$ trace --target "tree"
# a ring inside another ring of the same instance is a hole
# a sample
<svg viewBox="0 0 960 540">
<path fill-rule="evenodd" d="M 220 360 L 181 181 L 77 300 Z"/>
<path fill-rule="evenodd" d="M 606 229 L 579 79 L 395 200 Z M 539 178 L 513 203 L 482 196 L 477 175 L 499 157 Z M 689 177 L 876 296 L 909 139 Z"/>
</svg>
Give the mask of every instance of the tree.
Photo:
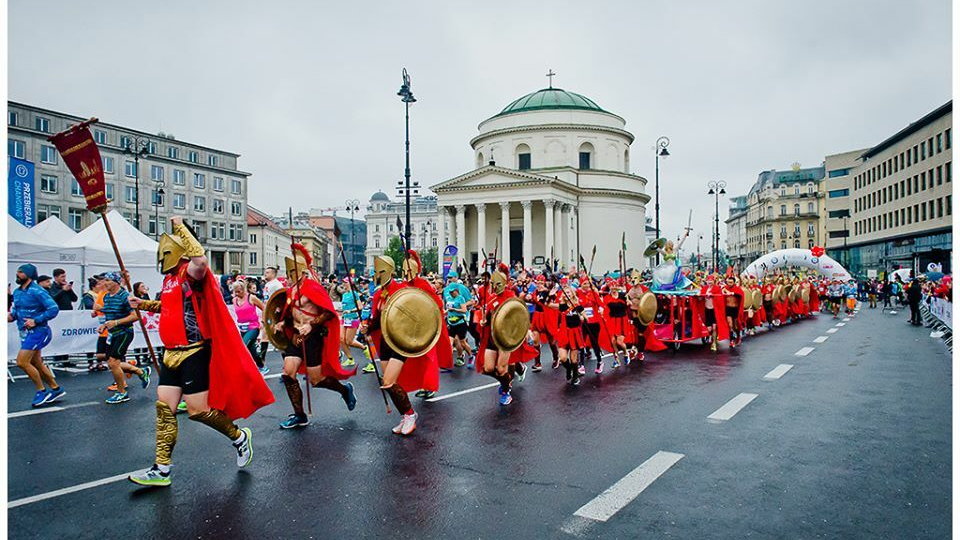
<svg viewBox="0 0 960 540">
<path fill-rule="evenodd" d="M 384 256 L 390 257 L 393 261 L 396 269 L 398 273 L 402 268 L 402 264 L 404 257 L 403 247 L 399 236 L 391 236 L 388 241 L 388 245 L 384 252 Z"/>
<path fill-rule="evenodd" d="M 438 247 L 433 247 L 428 249 L 420 254 L 423 265 L 422 273 L 438 272 Z"/>
</svg>

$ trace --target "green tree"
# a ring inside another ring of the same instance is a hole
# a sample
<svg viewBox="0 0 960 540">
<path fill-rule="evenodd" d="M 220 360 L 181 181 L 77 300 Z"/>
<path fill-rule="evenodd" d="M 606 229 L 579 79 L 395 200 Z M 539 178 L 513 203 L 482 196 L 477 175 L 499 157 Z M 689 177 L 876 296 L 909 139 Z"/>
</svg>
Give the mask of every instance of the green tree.
<svg viewBox="0 0 960 540">
<path fill-rule="evenodd" d="M 434 247 L 420 253 L 423 266 L 423 273 L 438 272 L 438 248 Z"/>
<path fill-rule="evenodd" d="M 399 236 L 391 236 L 388 241 L 388 245 L 383 255 L 390 257 L 394 262 L 397 274 L 401 271 L 404 257 L 403 247 Z"/>
</svg>

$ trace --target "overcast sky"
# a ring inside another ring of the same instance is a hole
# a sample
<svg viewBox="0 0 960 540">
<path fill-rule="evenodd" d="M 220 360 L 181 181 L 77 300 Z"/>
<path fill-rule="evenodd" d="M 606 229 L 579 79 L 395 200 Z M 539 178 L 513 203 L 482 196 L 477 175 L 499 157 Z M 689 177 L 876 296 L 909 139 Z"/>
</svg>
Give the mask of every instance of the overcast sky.
<svg viewBox="0 0 960 540">
<path fill-rule="evenodd" d="M 707 250 L 714 204 L 704 185 L 714 179 L 727 181 L 730 194 L 745 194 L 761 170 L 820 165 L 825 155 L 872 146 L 951 98 L 950 1 L 942 0 L 624 2 L 305 2 L 222 1 L 98 2 L 9 0 L 9 99 L 152 132 L 169 131 L 182 140 L 240 153 L 240 169 L 251 172 L 249 203 L 268 212 L 339 206 L 349 197 L 366 201 L 378 188 L 388 192 L 403 173 L 403 107 L 397 96 L 402 66 L 410 71 L 417 102 L 411 110 L 413 178 L 428 186 L 471 170 L 475 162 L 468 142 L 481 122 L 518 97 L 546 86 L 547 69 L 556 71 L 555 86 L 580 93 L 624 118 L 634 136 L 631 171 L 647 178 L 652 197 L 654 174 L 653 145 L 658 136 L 669 135 L 671 156 L 661 164 L 662 229 L 669 237 L 680 233 L 692 208 L 694 235 L 703 234 Z"/>
</svg>

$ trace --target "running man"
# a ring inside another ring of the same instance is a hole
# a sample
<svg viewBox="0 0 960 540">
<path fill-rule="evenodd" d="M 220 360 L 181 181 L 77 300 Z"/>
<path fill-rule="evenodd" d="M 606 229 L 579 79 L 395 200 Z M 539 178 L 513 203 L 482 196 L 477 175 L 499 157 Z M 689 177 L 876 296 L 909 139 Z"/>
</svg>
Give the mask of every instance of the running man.
<svg viewBox="0 0 960 540">
<path fill-rule="evenodd" d="M 37 284 L 37 268 L 31 264 L 24 264 L 19 267 L 16 273 L 16 282 L 18 286 L 13 292 L 13 305 L 8 317 L 8 322 L 16 321 L 21 343 L 16 360 L 18 366 L 34 383 L 37 390 L 30 406 L 38 407 L 61 399 L 66 393 L 57 383 L 51 371 L 41 358 L 41 349 L 50 343 L 53 335 L 47 323 L 58 315 L 59 308 L 47 291 Z M 50 386 L 50 390 L 45 389 L 44 382 Z"/>
<path fill-rule="evenodd" d="M 147 388 L 150 382 L 151 368 L 147 366 L 140 368 L 128 363 L 125 358 L 127 350 L 134 338 L 133 322 L 138 320 L 137 314 L 132 308 L 129 301 L 130 294 L 120 284 L 122 278 L 119 272 L 104 273 L 102 281 L 105 293 L 101 310 L 106 321 L 98 327 L 98 332 L 108 331 L 107 359 L 108 367 L 113 375 L 118 390 L 104 401 L 108 404 L 118 404 L 129 401 L 125 373 L 134 373 L 139 377 L 143 388 Z"/>
</svg>

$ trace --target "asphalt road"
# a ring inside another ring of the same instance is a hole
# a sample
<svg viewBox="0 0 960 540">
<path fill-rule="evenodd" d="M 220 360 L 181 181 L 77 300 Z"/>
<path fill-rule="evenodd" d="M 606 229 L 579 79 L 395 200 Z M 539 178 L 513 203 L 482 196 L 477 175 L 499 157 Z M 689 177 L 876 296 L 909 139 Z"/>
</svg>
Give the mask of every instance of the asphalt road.
<svg viewBox="0 0 960 540">
<path fill-rule="evenodd" d="M 222 436 L 181 416 L 172 487 L 146 490 L 116 477 L 151 465 L 154 445 L 154 392 L 132 389 L 132 402 L 119 406 L 102 405 L 109 374 L 57 374 L 67 393 L 62 410 L 17 416 L 28 409 L 33 387 L 22 379 L 9 386 L 8 497 L 10 538 L 336 538 L 340 537 L 421 538 L 747 538 L 948 538 L 951 531 L 951 365 L 948 350 L 925 329 L 906 325 L 906 311 L 893 315 L 866 308 L 847 323 L 824 316 L 747 338 L 741 348 L 713 353 L 701 345 L 686 346 L 678 353 L 648 354 L 645 362 L 595 376 L 590 369 L 581 388 L 565 386 L 562 370 L 531 373 L 515 388 L 513 405 L 498 407 L 493 387 L 429 403 L 413 400 L 421 418 L 417 432 L 407 439 L 390 434 L 398 414 L 386 415 L 372 375 L 354 377 L 360 402 L 353 413 L 330 391 L 313 390 L 313 424 L 301 431 L 282 431 L 276 426 L 291 410 L 278 378 L 268 380 L 278 402 L 241 423 L 254 431 L 255 459 L 249 468 L 237 470 L 232 449 Z M 461 367 L 441 377 L 440 397 L 492 382 Z M 57 491 L 99 481 L 98 485 L 57 495 Z M 277 374 L 280 357 L 272 356 L 267 362 Z"/>
</svg>

